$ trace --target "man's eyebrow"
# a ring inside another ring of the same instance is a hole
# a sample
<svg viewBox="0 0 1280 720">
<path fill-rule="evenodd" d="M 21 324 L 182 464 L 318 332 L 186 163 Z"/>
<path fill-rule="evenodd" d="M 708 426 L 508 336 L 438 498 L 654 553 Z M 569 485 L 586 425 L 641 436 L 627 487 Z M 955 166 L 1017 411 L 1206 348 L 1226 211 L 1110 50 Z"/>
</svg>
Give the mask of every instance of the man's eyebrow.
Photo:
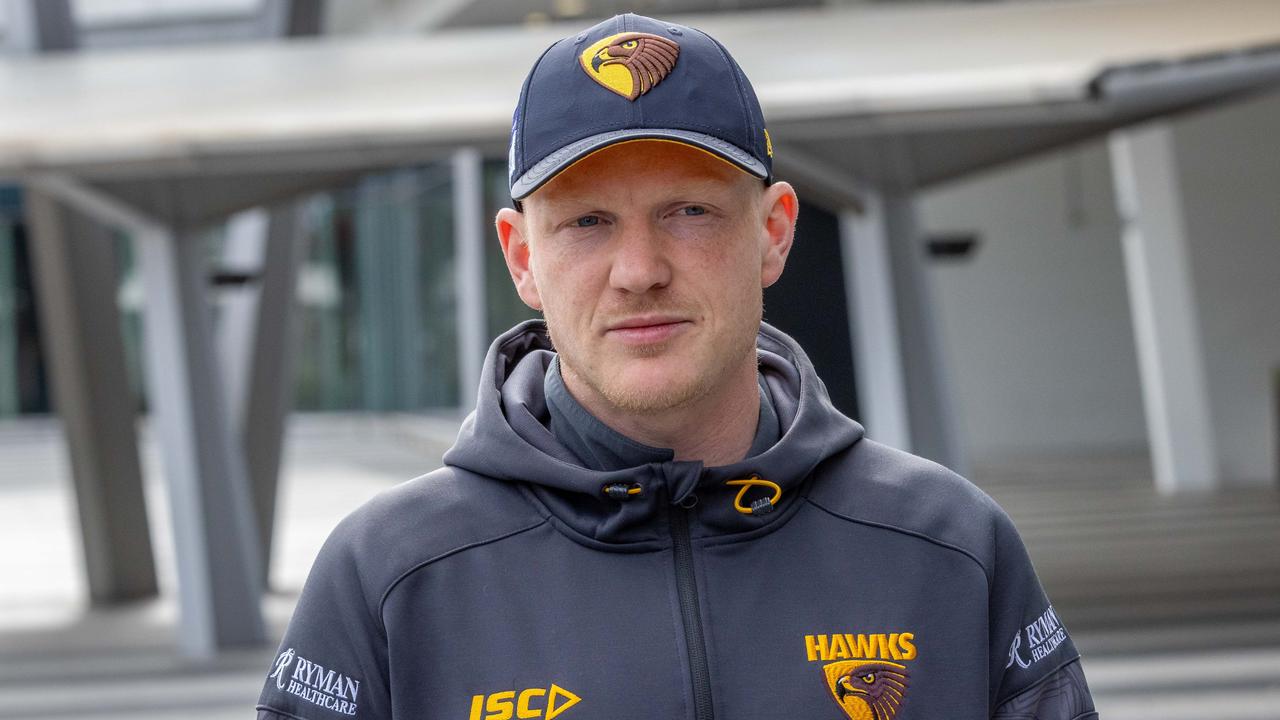
<svg viewBox="0 0 1280 720">
<path fill-rule="evenodd" d="M 593 200 L 583 199 L 571 196 L 567 197 L 562 196 L 559 198 L 540 198 L 538 201 L 544 209 L 552 213 L 576 211 L 586 207 L 599 204 Z"/>
<path fill-rule="evenodd" d="M 604 211 L 600 204 L 585 200 L 571 199 L 562 199 L 558 200 L 542 199 L 534 215 L 538 226 L 545 228 L 552 228 L 559 223 L 569 217 Z"/>
</svg>

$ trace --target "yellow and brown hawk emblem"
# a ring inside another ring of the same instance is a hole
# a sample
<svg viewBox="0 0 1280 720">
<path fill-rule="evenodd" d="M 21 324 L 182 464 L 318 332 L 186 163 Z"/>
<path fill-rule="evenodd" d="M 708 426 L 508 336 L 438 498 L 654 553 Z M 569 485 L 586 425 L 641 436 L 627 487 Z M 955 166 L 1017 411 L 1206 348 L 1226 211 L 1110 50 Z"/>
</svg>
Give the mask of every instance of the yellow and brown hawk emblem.
<svg viewBox="0 0 1280 720">
<path fill-rule="evenodd" d="M 612 91 L 633 101 L 659 83 L 670 73 L 676 62 L 680 51 L 679 45 L 672 40 L 649 33 L 629 32 L 609 36 L 587 47 L 579 56 L 581 67 L 592 79 Z"/>
<path fill-rule="evenodd" d="M 904 702 L 909 679 L 905 666 L 897 663 L 882 661 L 853 660 L 831 663 L 823 667 L 824 675 L 834 700 L 852 720 L 893 720 Z"/>
</svg>

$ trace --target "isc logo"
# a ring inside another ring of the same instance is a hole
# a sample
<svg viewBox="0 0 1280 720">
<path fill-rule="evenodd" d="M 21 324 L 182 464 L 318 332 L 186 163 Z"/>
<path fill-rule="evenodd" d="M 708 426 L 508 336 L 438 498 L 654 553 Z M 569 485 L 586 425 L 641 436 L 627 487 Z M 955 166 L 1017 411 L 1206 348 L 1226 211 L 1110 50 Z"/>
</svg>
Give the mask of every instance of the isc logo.
<svg viewBox="0 0 1280 720">
<path fill-rule="evenodd" d="M 469 720 L 502 720 L 539 718 L 543 720 L 551 720 L 580 701 L 579 697 L 553 683 L 549 688 L 530 688 L 519 692 L 509 691 L 496 692 L 488 695 L 475 695 L 472 699 Z"/>
</svg>

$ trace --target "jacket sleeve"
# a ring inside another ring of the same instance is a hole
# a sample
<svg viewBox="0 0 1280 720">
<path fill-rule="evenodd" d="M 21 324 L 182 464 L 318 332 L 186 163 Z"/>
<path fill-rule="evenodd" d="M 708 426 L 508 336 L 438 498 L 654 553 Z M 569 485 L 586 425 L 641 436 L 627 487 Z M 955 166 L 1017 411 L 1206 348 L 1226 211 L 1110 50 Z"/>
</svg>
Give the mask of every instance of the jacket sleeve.
<svg viewBox="0 0 1280 720">
<path fill-rule="evenodd" d="M 1044 592 L 1022 541 L 1006 513 L 996 506 L 994 518 L 994 559 L 989 607 L 990 649 L 990 695 L 993 720 L 1083 720 L 1097 716 L 1081 666 L 1079 654 L 1060 618 Z"/>
<path fill-rule="evenodd" d="M 391 714 L 388 682 L 388 659 L 386 635 L 379 619 L 377 589 L 364 587 L 361 574 L 362 562 L 373 562 L 378 554 L 359 531 L 359 523 L 349 517 L 330 535 L 314 563 L 278 651 L 271 664 L 256 708 L 258 720 L 337 720 L 350 717 L 359 720 L 390 720 Z"/>
</svg>

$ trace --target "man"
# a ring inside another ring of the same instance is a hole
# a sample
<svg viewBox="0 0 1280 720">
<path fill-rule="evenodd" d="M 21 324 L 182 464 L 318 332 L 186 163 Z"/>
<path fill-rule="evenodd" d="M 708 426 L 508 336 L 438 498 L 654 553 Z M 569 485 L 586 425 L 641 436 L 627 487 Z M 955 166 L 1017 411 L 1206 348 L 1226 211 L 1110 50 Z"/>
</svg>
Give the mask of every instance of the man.
<svg viewBox="0 0 1280 720">
<path fill-rule="evenodd" d="M 980 490 L 936 464 L 874 443 L 833 405 L 800 346 L 762 321 L 762 290 L 780 277 L 793 239 L 799 202 L 792 187 L 771 177 L 772 148 L 753 89 L 723 47 L 698 30 L 626 14 L 555 44 L 538 60 L 523 87 L 513 125 L 510 162 L 513 207 L 499 212 L 495 225 L 519 297 L 546 317 L 520 324 L 496 340 L 486 358 L 477 404 L 441 469 L 389 491 L 343 520 L 318 557 L 262 694 L 258 718 L 580 719 L 849 718 L 855 719 L 1096 718 L 1074 646 L 1046 598 L 1008 517 Z"/>
</svg>

